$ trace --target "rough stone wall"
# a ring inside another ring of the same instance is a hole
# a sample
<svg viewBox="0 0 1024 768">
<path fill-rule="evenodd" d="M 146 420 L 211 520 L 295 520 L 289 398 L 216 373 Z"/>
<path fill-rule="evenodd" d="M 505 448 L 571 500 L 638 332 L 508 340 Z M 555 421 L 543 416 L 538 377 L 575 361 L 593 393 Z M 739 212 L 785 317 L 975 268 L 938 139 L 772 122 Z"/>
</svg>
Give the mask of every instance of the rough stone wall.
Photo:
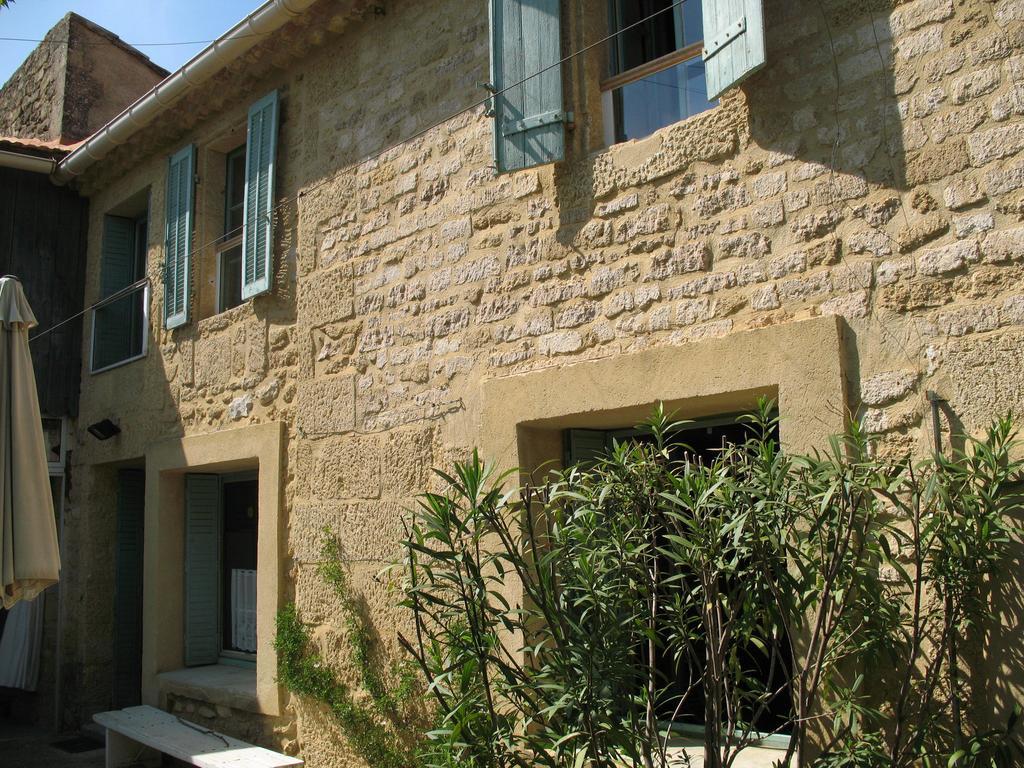
<svg viewBox="0 0 1024 768">
<path fill-rule="evenodd" d="M 68 40 L 70 17 L 66 16 L 45 35 L 43 40 L 12 75 L 0 90 L 0 135 L 49 140 L 59 140 L 68 50 L 67 46 L 58 42 Z"/>
<path fill-rule="evenodd" d="M 73 143 L 86 138 L 163 79 L 168 73 L 137 50 L 126 45 L 102 28 L 76 15 L 72 15 L 71 19 L 61 134 L 64 143 Z"/>
<path fill-rule="evenodd" d="M 0 135 L 33 138 L 70 144 L 85 139 L 166 76 L 167 72 L 102 28 L 72 12 L 55 25 L 0 90 Z"/>
<path fill-rule="evenodd" d="M 117 415 L 124 433 L 106 444 L 77 435 L 75 509 L 65 527 L 82 542 L 83 559 L 107 546 L 92 505 L 109 504 L 93 476 L 107 463 L 138 459 L 153 440 L 273 420 L 288 424 L 286 494 L 290 589 L 329 659 L 344 659 L 343 630 L 329 592 L 314 574 L 324 524 L 336 528 L 353 560 L 353 585 L 365 598 L 385 645 L 394 648 L 393 594 L 373 576 L 394 552 L 410 497 L 429 482 L 429 466 L 446 464 L 479 441 L 481 381 L 664 345 L 674 346 L 823 314 L 843 315 L 853 340 L 845 362 L 852 402 L 888 451 L 928 451 L 926 389 L 948 398 L 943 426 L 976 434 L 996 412 L 1024 413 L 1024 381 L 1019 362 L 1024 343 L 1024 91 L 1024 0 L 921 0 L 905 3 L 767 0 L 768 66 L 710 111 L 635 143 L 596 149 L 600 134 L 599 52 L 566 68 L 566 85 L 578 120 L 565 163 L 499 177 L 492 170 L 490 122 L 478 108 L 366 163 L 360 158 L 479 98 L 488 58 L 486 2 L 395 0 L 384 17 L 366 15 L 336 33 L 310 33 L 305 51 L 174 143 L 140 152 L 128 144 L 84 182 L 91 195 L 89 298 L 97 294 L 100 215 L 151 184 L 150 275 L 154 282 L 152 317 L 160 318 L 165 157 L 186 141 L 203 142 L 234 125 L 235 113 L 273 87 L 282 88 L 275 293 L 169 334 L 158 326 L 148 359 L 98 376 L 84 374 L 81 424 Z M 288 715 L 298 722 L 296 737 L 276 735 L 269 741 L 301 753 L 312 767 L 355 764 L 326 717 L 313 705 L 292 698 Z M 565 49 L 579 49 L 604 29 L 596 4 L 568 3 Z M 94 607 L 110 576 L 78 585 L 83 602 Z M 210 257 L 200 248 L 198 280 Z"/>
</svg>

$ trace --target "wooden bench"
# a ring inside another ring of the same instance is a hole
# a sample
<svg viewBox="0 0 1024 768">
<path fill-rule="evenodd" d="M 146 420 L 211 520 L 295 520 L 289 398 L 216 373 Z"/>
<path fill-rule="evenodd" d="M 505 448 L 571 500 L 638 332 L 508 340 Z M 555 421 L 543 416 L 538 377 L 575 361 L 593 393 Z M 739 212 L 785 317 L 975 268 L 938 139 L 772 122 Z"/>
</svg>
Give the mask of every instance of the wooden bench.
<svg viewBox="0 0 1024 768">
<path fill-rule="evenodd" d="M 160 766 L 161 754 L 166 754 L 200 768 L 282 768 L 304 765 L 303 761 L 252 745 L 189 722 L 150 706 L 138 706 L 94 715 L 94 721 L 106 729 L 106 768 L 126 768 L 137 766 Z"/>
</svg>

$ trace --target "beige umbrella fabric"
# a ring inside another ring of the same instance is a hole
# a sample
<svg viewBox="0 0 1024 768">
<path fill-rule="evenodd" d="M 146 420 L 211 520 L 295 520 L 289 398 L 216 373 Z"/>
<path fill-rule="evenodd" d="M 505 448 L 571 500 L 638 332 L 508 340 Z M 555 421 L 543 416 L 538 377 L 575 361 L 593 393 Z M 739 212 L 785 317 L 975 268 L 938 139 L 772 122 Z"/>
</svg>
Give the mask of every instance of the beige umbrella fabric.
<svg viewBox="0 0 1024 768">
<path fill-rule="evenodd" d="M 0 277 L 0 502 L 2 517 L 0 528 L 0 594 L 4 608 L 10 609 L 20 600 L 32 599 L 49 586 L 57 582 L 60 568 L 56 529 L 36 386 L 27 333 L 37 322 L 17 278 Z"/>
</svg>

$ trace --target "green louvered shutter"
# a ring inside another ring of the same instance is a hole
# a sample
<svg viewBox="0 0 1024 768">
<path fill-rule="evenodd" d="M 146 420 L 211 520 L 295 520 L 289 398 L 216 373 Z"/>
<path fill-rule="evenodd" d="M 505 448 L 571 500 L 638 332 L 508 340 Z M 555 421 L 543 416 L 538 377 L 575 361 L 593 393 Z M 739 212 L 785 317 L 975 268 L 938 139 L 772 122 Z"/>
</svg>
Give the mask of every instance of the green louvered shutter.
<svg viewBox="0 0 1024 768">
<path fill-rule="evenodd" d="M 565 145 L 564 129 L 566 116 L 563 110 L 561 56 L 560 0 L 491 0 L 491 77 L 496 94 L 493 100 L 496 166 L 499 172 L 507 172 L 563 160 Z"/>
<path fill-rule="evenodd" d="M 566 431 L 565 440 L 565 463 L 566 467 L 578 464 L 586 468 L 591 466 L 606 453 L 609 444 L 608 433 L 601 430 L 571 429 Z"/>
<path fill-rule="evenodd" d="M 165 289 L 164 315 L 165 327 L 171 329 L 186 324 L 189 319 L 189 295 L 192 242 L 192 220 L 195 156 L 194 147 L 190 145 L 169 158 L 166 210 L 165 261 L 164 275 Z"/>
<path fill-rule="evenodd" d="M 188 474 L 185 479 L 186 550 L 185 555 L 185 663 L 189 667 L 217 663 L 220 650 L 219 609 L 220 601 L 221 484 L 219 475 Z"/>
<path fill-rule="evenodd" d="M 278 95 L 275 90 L 249 107 L 246 158 L 246 179 L 244 197 L 244 211 L 242 275 L 242 298 L 247 299 L 270 290 L 272 270 L 274 173 L 278 122 Z"/>
<path fill-rule="evenodd" d="M 704 40 L 703 59 L 705 63 L 708 99 L 713 100 L 727 89 L 737 84 L 764 66 L 766 59 L 762 0 L 702 0 Z"/>
<path fill-rule="evenodd" d="M 101 264 L 100 287 L 101 298 L 106 298 L 130 284 L 134 273 L 134 257 L 135 221 L 124 217 L 105 215 L 101 249 Z M 116 301 L 97 310 L 94 319 L 95 323 L 92 356 L 92 370 L 98 370 L 131 357 L 132 328 L 131 323 L 131 299 Z"/>
<path fill-rule="evenodd" d="M 120 470 L 118 475 L 115 570 L 113 675 L 114 679 L 113 707 L 120 708 L 141 704 L 142 610 L 145 473 L 141 470 Z"/>
</svg>

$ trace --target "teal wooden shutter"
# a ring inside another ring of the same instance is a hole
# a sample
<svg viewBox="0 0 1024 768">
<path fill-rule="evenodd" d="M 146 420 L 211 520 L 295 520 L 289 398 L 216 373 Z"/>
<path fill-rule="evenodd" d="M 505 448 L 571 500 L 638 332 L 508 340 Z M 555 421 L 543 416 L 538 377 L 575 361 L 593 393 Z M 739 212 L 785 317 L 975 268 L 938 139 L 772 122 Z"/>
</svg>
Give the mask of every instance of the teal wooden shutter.
<svg viewBox="0 0 1024 768">
<path fill-rule="evenodd" d="M 165 285 L 164 320 L 166 329 L 176 328 L 189 322 L 189 296 L 192 241 L 192 220 L 195 156 L 194 147 L 190 145 L 169 158 L 167 189 L 164 281 Z"/>
<path fill-rule="evenodd" d="M 114 643 L 113 666 L 114 677 L 113 706 L 117 709 L 141 704 L 142 610 L 145 473 L 140 470 L 120 470 L 118 476 L 116 534 L 114 615 Z"/>
<path fill-rule="evenodd" d="M 562 160 L 564 156 L 566 114 L 563 109 L 561 58 L 560 0 L 491 0 L 491 77 L 495 95 L 493 102 L 496 164 L 499 172 L 507 172 Z"/>
<path fill-rule="evenodd" d="M 722 92 L 739 83 L 765 65 L 765 42 L 762 0 L 702 0 L 704 40 L 703 55 L 706 70 L 707 94 L 709 101 L 717 98 Z"/>
<path fill-rule="evenodd" d="M 565 440 L 565 463 L 566 467 L 578 464 L 586 468 L 591 466 L 600 458 L 604 456 L 609 445 L 608 433 L 600 430 L 572 429 L 566 431 Z"/>
<path fill-rule="evenodd" d="M 134 275 L 135 233 L 135 221 L 128 218 L 106 215 L 102 234 L 100 288 L 101 298 L 106 298 L 130 284 Z M 92 369 L 97 370 L 131 357 L 131 341 L 132 333 L 131 298 L 118 300 L 97 310 L 94 319 L 95 323 L 92 356 Z"/>
<path fill-rule="evenodd" d="M 188 474 L 185 479 L 185 517 L 186 521 L 185 586 L 185 666 L 197 666 L 217 663 L 220 651 L 220 638 L 219 617 L 220 601 L 221 483 L 218 475 Z"/>
<path fill-rule="evenodd" d="M 246 174 L 243 221 L 242 298 L 247 299 L 270 290 L 272 270 L 274 173 L 278 122 L 278 95 L 275 90 L 249 107 L 246 158 Z"/>
</svg>

